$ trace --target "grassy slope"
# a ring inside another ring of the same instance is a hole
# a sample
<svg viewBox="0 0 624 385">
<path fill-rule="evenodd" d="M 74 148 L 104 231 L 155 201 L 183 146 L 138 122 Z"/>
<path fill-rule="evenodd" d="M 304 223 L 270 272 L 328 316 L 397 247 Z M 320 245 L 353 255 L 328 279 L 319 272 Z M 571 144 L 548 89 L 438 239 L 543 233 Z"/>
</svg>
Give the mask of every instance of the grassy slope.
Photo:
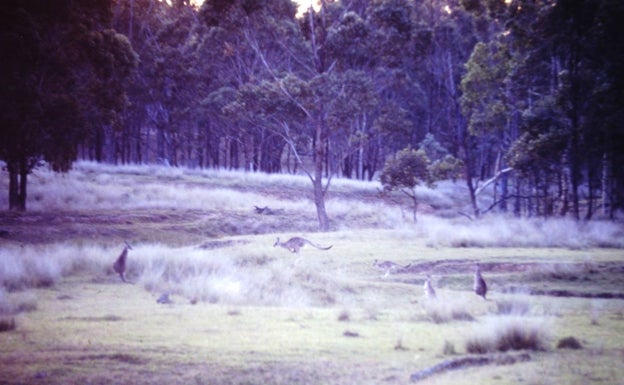
<svg viewBox="0 0 624 385">
<path fill-rule="evenodd" d="M 496 315 L 498 302 L 522 303 L 522 322 L 535 323 L 549 336 L 549 351 L 533 353 L 531 361 L 510 366 L 489 366 L 450 372 L 426 379 L 423 383 L 516 383 L 555 384 L 615 383 L 624 375 L 621 360 L 624 331 L 623 299 L 558 298 L 503 293 L 510 285 L 537 288 L 581 287 L 590 292 L 621 292 L 621 270 L 596 268 L 602 263 L 623 263 L 621 249 L 515 247 L 448 248 L 438 233 L 445 232 L 459 243 L 481 237 L 485 229 L 472 233 L 458 222 L 447 228 L 431 217 L 415 227 L 397 223 L 401 216 L 389 208 L 376 212 L 375 188 L 335 184 L 342 199 L 333 206 L 335 231 L 324 234 L 313 233 L 314 213 L 295 191 L 308 185 L 297 180 L 277 178 L 268 182 L 234 175 L 172 174 L 159 169 L 145 174 L 141 169 L 101 170 L 88 165 L 65 179 L 55 196 L 57 204 L 40 195 L 32 213 L 21 216 L 3 214 L 2 226 L 10 235 L 0 250 L 3 261 L 48 259 L 73 268 L 37 267 L 53 276 L 53 286 L 3 294 L 6 301 L 18 302 L 26 295 L 35 295 L 36 310 L 17 314 L 17 330 L 0 333 L 0 383 L 39 383 L 296 384 L 404 384 L 415 371 L 465 354 L 465 339 L 507 322 L 508 316 Z M 422 297 L 423 273 L 388 275 L 372 267 L 373 259 L 391 260 L 402 264 L 447 261 L 448 268 L 432 268 L 439 298 L 431 304 Z M 272 246 L 275 237 L 303 234 L 321 244 L 334 244 L 329 252 L 305 248 L 299 258 Z M 109 268 L 124 238 L 137 242 L 129 258 L 132 284 L 122 284 Z M 491 287 L 490 301 L 483 301 L 470 291 L 473 261 L 493 264 L 484 274 Z M 189 186 L 199 183 L 201 188 L 188 190 L 199 202 L 181 199 L 172 204 L 170 198 L 181 192 L 168 188 L 172 182 Z M 576 351 L 554 349 L 557 339 L 575 335 L 586 348 Z M 256 202 L 285 210 L 275 217 L 255 216 L 251 207 Z M 495 266 L 513 266 L 533 262 L 538 270 L 496 270 Z M 157 305 L 156 299 L 164 289 L 172 292 L 173 305 Z M 475 321 L 461 321 L 447 315 L 457 309 L 470 314 Z M 41 175 L 42 189 L 55 187 L 54 176 Z M 456 355 L 443 355 L 445 342 L 455 347 Z M 0 272 L 18 274 L 21 268 L 5 265 Z M 201 189 L 222 189 L 226 191 L 204 197 Z M 147 198 L 149 185 L 162 204 Z M 128 187 L 136 179 L 146 188 Z M 466 235 L 451 234 L 455 228 L 466 230 Z M 445 322 L 432 322 L 432 315 L 441 316 Z M 195 306 L 188 301 L 199 294 L 200 300 Z M 349 200 L 350 188 L 359 203 Z M 71 209 L 58 202 L 73 201 Z M 128 188 L 137 190 L 124 200 Z M 425 221 L 438 230 L 422 227 Z M 211 187 L 200 183 L 209 178 Z M 447 199 L 435 198 L 441 206 Z"/>
</svg>

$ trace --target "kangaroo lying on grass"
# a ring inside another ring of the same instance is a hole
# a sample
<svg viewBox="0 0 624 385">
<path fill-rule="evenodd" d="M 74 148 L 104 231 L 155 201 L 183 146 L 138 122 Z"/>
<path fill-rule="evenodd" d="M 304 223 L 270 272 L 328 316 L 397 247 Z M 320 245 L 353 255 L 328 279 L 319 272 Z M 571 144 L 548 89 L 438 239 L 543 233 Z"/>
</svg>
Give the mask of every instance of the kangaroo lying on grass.
<svg viewBox="0 0 624 385">
<path fill-rule="evenodd" d="M 329 250 L 333 245 L 327 246 L 329 247 L 324 247 L 317 245 L 310 241 L 301 237 L 293 237 L 285 242 L 280 242 L 279 236 L 274 245 L 274 247 L 280 246 L 285 248 L 293 253 L 299 253 L 301 248 L 308 244 L 318 249 L 323 250 Z"/>
</svg>

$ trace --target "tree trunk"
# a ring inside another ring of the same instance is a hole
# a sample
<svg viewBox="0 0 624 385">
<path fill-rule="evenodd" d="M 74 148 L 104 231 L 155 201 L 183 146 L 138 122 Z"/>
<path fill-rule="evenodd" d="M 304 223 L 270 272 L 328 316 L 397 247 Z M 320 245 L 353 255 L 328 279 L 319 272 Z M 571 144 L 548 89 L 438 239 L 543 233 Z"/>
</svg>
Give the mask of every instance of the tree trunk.
<svg viewBox="0 0 624 385">
<path fill-rule="evenodd" d="M 323 137 L 323 123 L 318 123 L 316 130 L 314 169 L 313 185 L 314 195 L 314 201 L 316 208 L 320 231 L 329 231 L 329 220 L 326 211 L 324 199 L 324 191 L 322 182 L 323 166 L 323 162 L 325 158 L 325 141 Z"/>
<path fill-rule="evenodd" d="M 19 185 L 18 170 L 16 166 L 12 163 L 8 163 L 7 167 L 9 174 L 9 210 L 18 210 L 18 205 Z"/>
<path fill-rule="evenodd" d="M 608 211 L 609 205 L 610 192 L 609 177 L 609 163 L 607 153 L 605 152 L 602 157 L 602 162 L 601 185 L 601 199 L 602 215 L 609 215 L 609 209 Z"/>
<path fill-rule="evenodd" d="M 479 218 L 481 213 L 478 204 L 477 199 L 476 188 L 474 182 L 474 174 L 472 156 L 472 149 L 470 143 L 465 143 L 471 140 L 470 138 L 466 138 L 464 144 L 463 142 L 465 157 L 465 170 L 464 174 L 467 185 L 469 192 L 470 199 L 474 214 L 475 218 Z"/>
<path fill-rule="evenodd" d="M 27 178 L 29 171 L 25 161 L 21 163 L 20 172 L 20 183 L 18 199 L 18 211 L 26 211 L 27 186 Z"/>
<path fill-rule="evenodd" d="M 25 161 L 17 163 L 13 162 L 7 162 L 7 168 L 9 172 L 9 209 L 16 211 L 26 211 L 27 182 L 28 168 Z"/>
</svg>

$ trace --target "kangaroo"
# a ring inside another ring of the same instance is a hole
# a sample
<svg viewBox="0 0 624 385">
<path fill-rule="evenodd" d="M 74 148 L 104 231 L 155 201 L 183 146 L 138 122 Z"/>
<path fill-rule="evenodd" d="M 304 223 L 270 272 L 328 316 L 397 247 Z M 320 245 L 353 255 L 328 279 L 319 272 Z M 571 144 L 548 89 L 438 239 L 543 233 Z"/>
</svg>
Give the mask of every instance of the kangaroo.
<svg viewBox="0 0 624 385">
<path fill-rule="evenodd" d="M 432 299 L 436 298 L 436 293 L 434 288 L 431 282 L 431 276 L 427 274 L 426 279 L 424 285 L 424 292 L 426 297 L 430 299 Z"/>
<path fill-rule="evenodd" d="M 389 274 L 394 274 L 410 266 L 411 265 L 404 266 L 388 260 L 381 262 L 377 259 L 375 259 L 372 265 L 384 271 L 384 278 L 389 276 Z"/>
<path fill-rule="evenodd" d="M 481 272 L 479 264 L 477 264 L 475 269 L 474 280 L 474 290 L 477 295 L 481 296 L 485 299 L 486 299 L 487 289 L 487 285 L 481 274 Z"/>
<path fill-rule="evenodd" d="M 128 252 L 128 250 L 131 250 L 132 248 L 126 241 L 125 244 L 126 245 L 121 253 L 114 263 L 113 266 L 113 270 L 117 273 L 118 273 L 121 278 L 123 282 L 127 282 L 124 276 L 126 268 L 126 263 Z"/>
<path fill-rule="evenodd" d="M 274 245 L 274 247 L 280 246 L 285 248 L 293 253 L 299 253 L 301 248 L 308 244 L 318 249 L 323 250 L 327 250 L 331 249 L 333 245 L 327 246 L 329 247 L 324 247 L 317 245 L 310 241 L 301 237 L 293 237 L 285 242 L 280 242 L 279 236 Z"/>
</svg>

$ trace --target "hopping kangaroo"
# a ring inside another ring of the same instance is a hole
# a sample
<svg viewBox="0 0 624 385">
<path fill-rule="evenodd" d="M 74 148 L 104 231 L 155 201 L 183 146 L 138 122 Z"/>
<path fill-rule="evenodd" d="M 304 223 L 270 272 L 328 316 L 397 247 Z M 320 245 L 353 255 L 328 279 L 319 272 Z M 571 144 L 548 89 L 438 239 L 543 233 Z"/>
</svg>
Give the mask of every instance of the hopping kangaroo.
<svg viewBox="0 0 624 385">
<path fill-rule="evenodd" d="M 119 256 L 116 260 L 113 265 L 113 270 L 117 273 L 118 273 L 121 278 L 123 282 L 127 282 L 124 276 L 126 268 L 126 263 L 128 252 L 128 250 L 131 250 L 132 248 L 126 241 L 125 243 L 125 247 Z"/>
<path fill-rule="evenodd" d="M 299 253 L 301 248 L 308 244 L 318 249 L 323 250 L 329 250 L 333 245 L 327 246 L 329 247 L 324 247 L 317 245 L 310 241 L 301 237 L 295 237 L 291 238 L 285 242 L 280 242 L 279 237 L 278 237 L 274 245 L 274 247 L 280 246 L 285 248 L 293 253 Z"/>
</svg>

